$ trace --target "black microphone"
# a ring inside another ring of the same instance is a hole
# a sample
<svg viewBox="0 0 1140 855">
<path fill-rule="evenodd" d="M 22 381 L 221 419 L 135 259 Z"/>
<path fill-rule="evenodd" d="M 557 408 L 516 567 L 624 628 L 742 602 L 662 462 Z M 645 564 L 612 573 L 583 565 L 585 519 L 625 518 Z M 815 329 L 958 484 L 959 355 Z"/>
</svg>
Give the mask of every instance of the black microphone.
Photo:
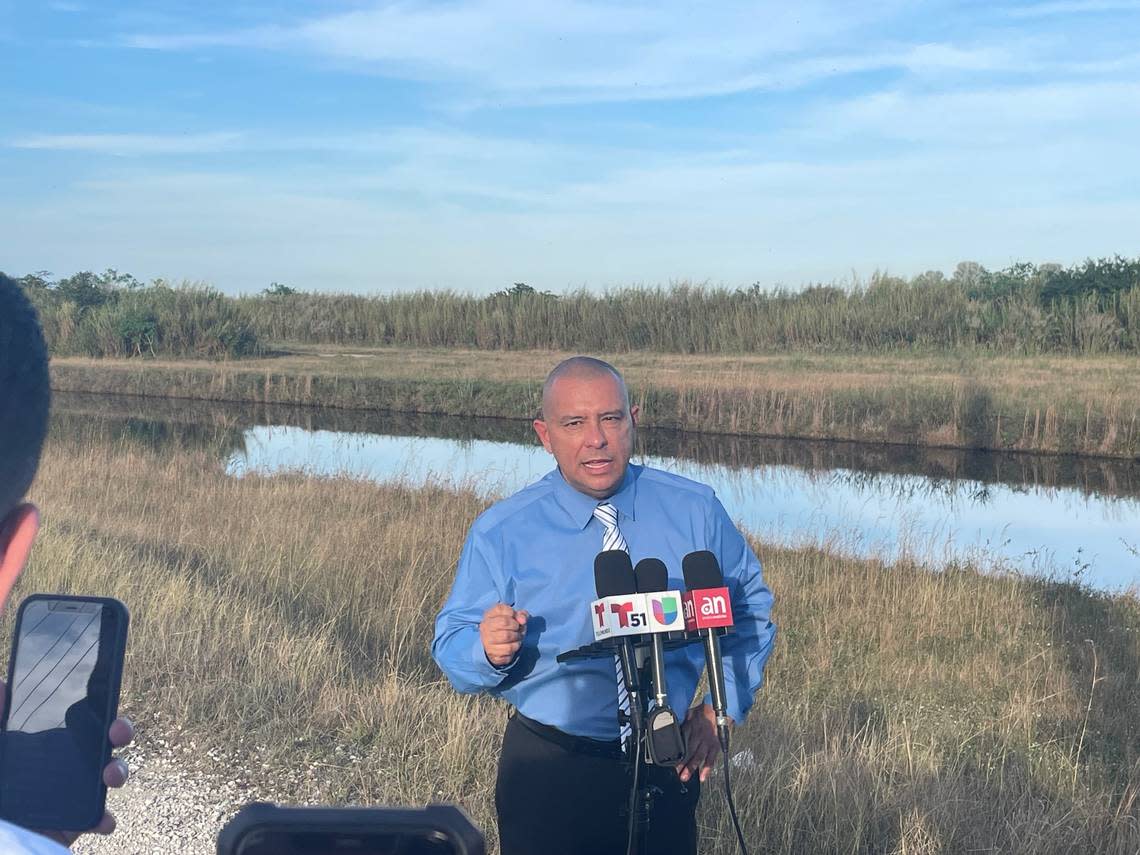
<svg viewBox="0 0 1140 855">
<path fill-rule="evenodd" d="M 645 558 L 638 562 L 634 570 L 636 588 L 637 592 L 647 594 L 668 590 L 668 575 L 667 568 L 661 560 L 654 558 Z M 666 680 L 664 666 L 664 656 L 663 641 L 660 633 L 652 633 L 651 638 L 651 662 L 655 700 L 658 706 L 664 706 L 667 702 Z"/>
<path fill-rule="evenodd" d="M 685 757 L 685 746 L 682 732 L 675 714 L 668 703 L 662 633 L 654 632 L 651 636 L 651 651 L 650 656 L 655 708 L 649 712 L 647 745 L 650 761 L 657 765 L 674 765 Z M 638 562 L 634 571 L 637 593 L 650 594 L 668 590 L 668 572 L 663 562 L 655 558 L 645 558 Z"/>
<path fill-rule="evenodd" d="M 699 631 L 703 636 L 709 682 L 719 738 L 726 753 L 728 738 L 728 717 L 722 656 L 717 631 L 711 627 Z M 723 575 L 715 554 L 707 550 L 691 552 L 682 559 L 682 569 L 686 586 L 690 592 L 723 587 Z"/>
<path fill-rule="evenodd" d="M 596 592 L 599 599 L 636 593 L 636 585 L 632 563 L 628 554 L 623 550 L 605 550 L 596 555 L 594 566 Z M 634 732 L 634 739 L 639 738 L 643 728 L 640 680 L 634 657 L 633 645 L 628 637 L 617 637 L 617 652 L 621 667 L 630 706 L 629 722 Z M 621 719 L 621 712 L 619 709 L 619 722 L 624 723 Z M 635 743 L 631 753 L 637 750 Z"/>
</svg>

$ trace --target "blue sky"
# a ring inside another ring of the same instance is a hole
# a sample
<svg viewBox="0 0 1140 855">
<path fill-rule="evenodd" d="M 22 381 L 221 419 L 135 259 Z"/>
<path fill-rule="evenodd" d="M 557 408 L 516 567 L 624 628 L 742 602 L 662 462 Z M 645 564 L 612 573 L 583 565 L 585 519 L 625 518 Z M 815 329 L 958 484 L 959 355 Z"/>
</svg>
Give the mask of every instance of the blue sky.
<svg viewBox="0 0 1140 855">
<path fill-rule="evenodd" d="M 564 0 L 454 2 L 110 2 L 0 0 L 0 268 L 12 273 L 117 268 L 138 276 L 207 281 L 230 293 L 260 290 L 274 280 L 307 289 L 373 292 L 443 287 L 483 294 L 518 281 L 554 291 L 688 280 L 730 286 L 844 282 L 882 268 L 905 276 L 974 259 L 994 269 L 1018 260 L 1074 262 L 1090 256 L 1140 253 L 1140 3 L 1121 0 L 925 3 L 617 3 Z"/>
</svg>

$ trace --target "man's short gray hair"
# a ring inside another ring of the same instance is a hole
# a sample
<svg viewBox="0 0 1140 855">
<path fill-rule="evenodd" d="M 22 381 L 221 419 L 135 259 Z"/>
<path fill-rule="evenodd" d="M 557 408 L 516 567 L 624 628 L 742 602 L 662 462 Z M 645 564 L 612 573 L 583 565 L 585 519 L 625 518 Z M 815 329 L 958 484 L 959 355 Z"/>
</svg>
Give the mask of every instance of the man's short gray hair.
<svg viewBox="0 0 1140 855">
<path fill-rule="evenodd" d="M 567 358 L 554 367 L 547 376 L 542 387 L 542 407 L 538 414 L 538 418 L 542 419 L 551 390 L 556 381 L 565 376 L 588 377 L 608 374 L 618 381 L 628 410 L 629 406 L 628 392 L 623 378 L 619 371 L 610 364 L 594 357 L 580 355 Z"/>
</svg>

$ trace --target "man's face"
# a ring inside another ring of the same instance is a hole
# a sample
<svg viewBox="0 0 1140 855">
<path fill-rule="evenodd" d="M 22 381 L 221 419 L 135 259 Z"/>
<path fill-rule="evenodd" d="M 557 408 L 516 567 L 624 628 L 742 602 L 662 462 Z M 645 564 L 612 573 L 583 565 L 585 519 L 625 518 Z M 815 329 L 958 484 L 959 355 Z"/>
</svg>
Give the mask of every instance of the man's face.
<svg viewBox="0 0 1140 855">
<path fill-rule="evenodd" d="M 554 456 L 563 476 L 569 484 L 582 493 L 598 499 L 606 498 L 615 492 L 623 479 L 631 456 L 638 407 L 629 408 L 622 385 L 609 373 L 569 375 L 558 378 L 550 389 L 544 405 L 543 418 L 535 420 L 534 427 L 545 449 Z"/>
</svg>

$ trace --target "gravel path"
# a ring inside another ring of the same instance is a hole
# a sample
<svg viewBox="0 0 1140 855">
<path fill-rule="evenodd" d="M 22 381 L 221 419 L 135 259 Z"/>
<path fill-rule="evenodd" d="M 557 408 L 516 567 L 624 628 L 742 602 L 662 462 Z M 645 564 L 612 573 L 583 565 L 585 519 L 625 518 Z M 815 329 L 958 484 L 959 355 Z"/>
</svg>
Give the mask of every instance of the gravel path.
<svg viewBox="0 0 1140 855">
<path fill-rule="evenodd" d="M 116 832 L 108 837 L 85 835 L 72 848 L 83 855 L 157 855 L 161 853 L 185 853 L 189 855 L 213 855 L 218 832 L 228 819 L 244 804 L 265 797 L 237 783 L 211 780 L 189 770 L 194 765 L 161 746 L 129 749 L 121 754 L 131 767 L 131 778 L 122 790 L 108 792 L 108 808 L 115 814 L 118 824 Z M 224 769 L 223 758 L 206 755 Z"/>
</svg>

